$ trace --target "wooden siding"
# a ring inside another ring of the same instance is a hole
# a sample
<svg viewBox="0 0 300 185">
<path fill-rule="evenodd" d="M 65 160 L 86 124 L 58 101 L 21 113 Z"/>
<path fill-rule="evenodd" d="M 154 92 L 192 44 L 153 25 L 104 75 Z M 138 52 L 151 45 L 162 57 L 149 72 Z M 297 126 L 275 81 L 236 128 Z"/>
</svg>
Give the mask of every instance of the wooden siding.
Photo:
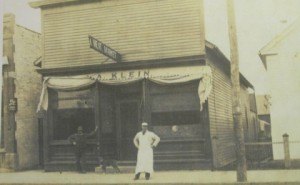
<svg viewBox="0 0 300 185">
<path fill-rule="evenodd" d="M 228 164 L 232 162 L 236 159 L 235 155 L 234 130 L 232 110 L 232 100 L 231 83 L 230 78 L 228 74 L 229 69 L 225 69 L 223 61 L 216 57 L 210 52 L 207 52 L 207 64 L 211 67 L 213 75 L 213 88 L 208 100 L 208 104 L 210 125 L 211 139 L 212 143 L 213 161 L 213 165 L 215 168 L 219 168 Z"/>
<path fill-rule="evenodd" d="M 232 106 L 232 89 L 230 77 L 230 67 L 223 61 L 213 53 L 211 51 L 207 51 L 207 61 L 208 65 L 212 68 L 213 78 L 213 88 L 208 100 L 209 115 L 211 138 L 212 142 L 213 158 L 213 164 L 215 168 L 219 168 L 224 166 L 236 160 L 235 147 L 235 139 Z M 241 97 L 241 101 L 242 119 L 244 131 L 245 142 L 249 142 L 257 140 L 257 125 L 258 127 L 257 118 L 257 114 L 250 110 L 250 99 L 249 94 L 247 88 L 243 82 L 241 82 L 241 87 L 240 91 Z"/>
<path fill-rule="evenodd" d="M 112 62 L 111 60 L 99 53 L 93 50 L 89 46 L 88 35 L 92 35 L 96 38 L 122 54 L 123 62 L 157 59 L 202 55 L 204 54 L 204 34 L 202 1 L 198 0 L 136 0 L 116 1 L 104 0 L 94 2 L 73 4 L 56 7 L 42 8 L 42 21 L 43 45 L 44 49 L 43 58 L 43 68 L 67 67 L 108 63 Z"/>
<path fill-rule="evenodd" d="M 252 142 L 257 140 L 258 128 L 257 114 L 250 109 L 250 95 L 246 87 L 242 84 L 241 85 L 241 93 L 242 111 L 242 116 L 244 132 L 245 142 Z"/>
</svg>

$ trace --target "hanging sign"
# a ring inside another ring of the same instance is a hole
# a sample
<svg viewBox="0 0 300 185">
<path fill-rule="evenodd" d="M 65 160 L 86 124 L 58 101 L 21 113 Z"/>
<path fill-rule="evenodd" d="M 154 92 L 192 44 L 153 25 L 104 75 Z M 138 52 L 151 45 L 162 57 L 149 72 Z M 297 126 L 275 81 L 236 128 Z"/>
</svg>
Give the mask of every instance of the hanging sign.
<svg viewBox="0 0 300 185">
<path fill-rule="evenodd" d="M 116 51 L 103 43 L 95 38 L 91 36 L 89 36 L 89 39 L 90 47 L 95 50 L 103 54 L 108 57 L 117 62 L 121 62 L 122 59 L 121 54 L 120 54 Z"/>
<path fill-rule="evenodd" d="M 14 112 L 18 111 L 17 110 L 17 98 L 13 98 L 9 100 L 9 104 L 8 105 L 9 111 Z"/>
</svg>

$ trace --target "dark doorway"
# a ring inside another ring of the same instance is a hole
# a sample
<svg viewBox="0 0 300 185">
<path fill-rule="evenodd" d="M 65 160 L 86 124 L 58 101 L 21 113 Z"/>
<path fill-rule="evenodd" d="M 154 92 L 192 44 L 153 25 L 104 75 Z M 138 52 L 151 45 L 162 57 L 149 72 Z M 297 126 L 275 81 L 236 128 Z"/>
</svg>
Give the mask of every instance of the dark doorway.
<svg viewBox="0 0 300 185">
<path fill-rule="evenodd" d="M 137 151 L 133 143 L 133 139 L 139 128 L 139 101 L 135 100 L 123 100 L 118 103 L 117 107 L 118 111 L 117 112 L 119 132 L 119 139 L 118 137 L 119 143 L 119 148 L 120 150 L 119 155 L 119 159 L 127 161 L 136 160 L 136 157 Z"/>
</svg>

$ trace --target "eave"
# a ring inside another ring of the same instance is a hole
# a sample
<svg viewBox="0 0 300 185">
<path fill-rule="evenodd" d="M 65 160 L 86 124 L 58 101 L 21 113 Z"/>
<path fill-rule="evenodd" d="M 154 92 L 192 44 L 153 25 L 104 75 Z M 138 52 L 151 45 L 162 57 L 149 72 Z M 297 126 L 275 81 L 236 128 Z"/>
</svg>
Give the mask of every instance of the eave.
<svg viewBox="0 0 300 185">
<path fill-rule="evenodd" d="M 49 6 L 55 6 L 63 4 L 74 3 L 85 2 L 96 1 L 100 1 L 98 0 L 35 0 L 37 1 L 33 1 L 29 2 L 30 7 L 35 8 L 41 8 Z"/>
<path fill-rule="evenodd" d="M 195 56 L 175 58 L 161 59 L 160 59 L 140 61 L 136 61 L 119 63 L 113 63 L 101 64 L 91 65 L 66 67 L 52 68 L 44 68 L 36 69 L 38 73 L 42 74 L 44 76 L 50 76 L 67 75 L 82 74 L 86 74 L 107 71 L 127 70 L 134 69 L 150 68 L 161 67 L 182 66 L 193 65 L 205 65 L 205 55 L 199 55 Z"/>
</svg>

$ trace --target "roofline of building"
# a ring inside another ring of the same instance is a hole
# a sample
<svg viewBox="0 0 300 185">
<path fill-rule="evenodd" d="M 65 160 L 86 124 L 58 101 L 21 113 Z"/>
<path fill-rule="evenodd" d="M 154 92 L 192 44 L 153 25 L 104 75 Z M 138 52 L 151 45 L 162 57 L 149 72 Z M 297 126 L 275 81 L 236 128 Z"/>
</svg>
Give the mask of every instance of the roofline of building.
<svg viewBox="0 0 300 185">
<path fill-rule="evenodd" d="M 294 30 L 296 26 L 299 26 L 300 22 L 300 18 L 297 18 L 294 22 L 289 25 L 281 32 L 277 35 L 270 41 L 259 50 L 258 54 L 266 70 L 267 70 L 267 68 L 266 57 L 269 56 L 275 55 L 278 53 L 267 51 L 269 50 L 275 46 L 279 43 L 286 37 Z"/>
<path fill-rule="evenodd" d="M 28 31 L 41 35 L 42 34 L 38 32 L 30 29 L 21 25 L 17 24 L 15 25 L 19 27 L 20 27 Z"/>
<path fill-rule="evenodd" d="M 29 2 L 29 6 L 33 8 L 41 8 L 49 6 L 54 6 L 62 4 L 73 3 L 75 3 L 81 1 L 100 1 L 98 0 L 37 0 Z"/>
<path fill-rule="evenodd" d="M 218 54 L 221 58 L 223 58 L 226 63 L 227 66 L 228 64 L 230 68 L 231 63 L 230 61 L 222 52 L 217 46 L 212 43 L 208 41 L 206 41 L 205 46 Z M 248 81 L 242 73 L 240 73 L 240 81 L 245 85 L 248 87 L 253 88 L 251 89 L 255 90 L 254 86 Z"/>
<path fill-rule="evenodd" d="M 273 54 L 267 51 L 282 41 L 285 37 L 289 35 L 300 22 L 300 18 L 299 18 L 294 21 L 294 22 L 289 25 L 282 31 L 278 34 L 270 41 L 264 46 L 259 50 L 259 53 L 262 55 L 264 55 Z"/>
</svg>

